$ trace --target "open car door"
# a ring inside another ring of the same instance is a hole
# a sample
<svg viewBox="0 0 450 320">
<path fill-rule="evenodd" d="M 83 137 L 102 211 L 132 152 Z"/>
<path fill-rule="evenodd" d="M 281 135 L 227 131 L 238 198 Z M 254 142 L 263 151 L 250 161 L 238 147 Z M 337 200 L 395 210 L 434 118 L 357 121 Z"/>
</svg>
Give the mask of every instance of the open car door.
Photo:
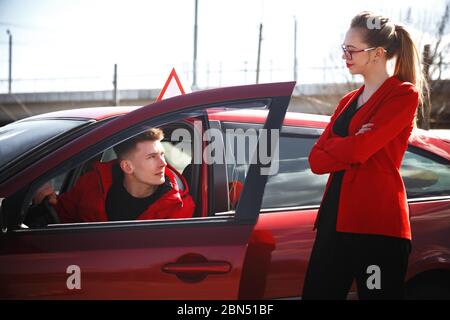
<svg viewBox="0 0 450 320">
<path fill-rule="evenodd" d="M 62 224 L 50 224 L 46 228 L 30 229 L 21 227 L 26 209 L 33 188 L 62 172 L 86 160 L 146 127 L 154 127 L 216 107 L 242 108 L 264 100 L 269 110 L 264 127 L 270 135 L 271 130 L 280 130 L 295 83 L 289 82 L 215 89 L 175 97 L 141 108 L 98 127 L 69 143 L 0 184 L 0 198 L 11 198 L 13 205 L 2 211 L 3 231 L 0 237 L 0 298 L 101 299 L 237 299 L 244 260 L 249 239 L 258 217 L 267 177 L 263 170 L 269 168 L 271 163 L 256 161 L 250 166 L 236 211 L 199 218 L 160 220 Z M 276 148 L 276 142 L 269 147 Z"/>
</svg>

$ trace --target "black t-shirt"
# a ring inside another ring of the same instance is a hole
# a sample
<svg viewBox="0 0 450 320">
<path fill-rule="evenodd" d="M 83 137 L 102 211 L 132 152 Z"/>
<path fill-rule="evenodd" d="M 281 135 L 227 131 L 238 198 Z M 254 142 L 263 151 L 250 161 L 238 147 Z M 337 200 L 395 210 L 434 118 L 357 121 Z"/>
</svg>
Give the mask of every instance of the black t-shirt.
<svg viewBox="0 0 450 320">
<path fill-rule="evenodd" d="M 332 232 L 336 231 L 337 216 L 339 204 L 339 200 L 342 182 L 345 170 L 342 170 L 331 173 L 331 181 L 329 187 L 321 205 L 317 226 L 318 232 Z M 332 128 L 333 132 L 339 136 L 344 137 L 348 136 L 348 128 L 351 120 L 356 113 L 361 107 L 357 109 L 357 98 L 355 98 L 351 104 L 339 116 L 336 120 Z"/>
<path fill-rule="evenodd" d="M 109 221 L 118 221 L 135 220 L 140 215 L 152 204 L 160 198 L 165 193 L 172 189 L 171 183 L 167 176 L 165 178 L 165 182 L 157 188 L 155 192 L 148 197 L 142 198 L 137 198 L 130 195 L 123 185 L 124 173 L 117 164 L 112 167 L 113 182 L 108 192 L 105 206 L 107 215 Z"/>
</svg>

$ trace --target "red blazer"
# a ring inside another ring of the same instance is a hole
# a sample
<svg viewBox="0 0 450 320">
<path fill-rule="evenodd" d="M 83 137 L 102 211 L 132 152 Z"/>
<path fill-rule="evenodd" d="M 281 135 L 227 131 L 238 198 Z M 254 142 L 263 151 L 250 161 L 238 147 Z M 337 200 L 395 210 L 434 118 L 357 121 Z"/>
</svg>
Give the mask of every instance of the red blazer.
<svg viewBox="0 0 450 320">
<path fill-rule="evenodd" d="M 418 105 L 418 92 L 415 86 L 410 83 L 400 81 L 394 76 L 387 79 L 355 115 L 350 122 L 348 137 L 340 137 L 333 133 L 332 128 L 336 119 L 363 90 L 364 86 L 347 94 L 339 103 L 326 128 L 314 146 L 309 156 L 309 162 L 312 171 L 317 174 L 324 174 L 346 169 L 342 184 L 338 212 L 336 230 L 342 232 L 383 235 L 411 239 L 409 212 L 404 184 L 399 171 L 402 159 L 407 147 L 409 137 L 413 128 L 413 123 Z M 371 130 L 359 135 L 355 135 L 362 126 L 369 122 L 374 124 Z M 328 189 L 331 179 L 331 174 L 325 187 L 324 198 Z"/>
<path fill-rule="evenodd" d="M 108 221 L 105 205 L 108 192 L 112 184 L 112 167 L 115 160 L 105 163 L 96 162 L 92 170 L 80 177 L 72 189 L 58 196 L 58 203 L 54 206 L 62 223 L 91 222 L 101 222 Z M 195 206 L 183 176 L 178 175 L 186 187 L 184 191 L 180 191 L 174 174 L 166 166 L 165 175 L 170 181 L 172 185 L 172 189 L 163 194 L 160 198 L 150 205 L 136 220 L 186 218 L 192 217 Z"/>
</svg>

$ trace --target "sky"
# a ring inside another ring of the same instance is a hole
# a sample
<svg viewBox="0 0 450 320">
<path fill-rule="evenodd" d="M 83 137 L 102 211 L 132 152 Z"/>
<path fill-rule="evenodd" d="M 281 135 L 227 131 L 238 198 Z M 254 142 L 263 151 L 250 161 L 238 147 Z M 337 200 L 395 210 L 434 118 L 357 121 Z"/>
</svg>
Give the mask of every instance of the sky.
<svg viewBox="0 0 450 320">
<path fill-rule="evenodd" d="M 191 86 L 193 65 L 194 0 L 125 0 L 0 0 L 0 93 L 7 93 L 8 63 L 8 36 L 5 30 L 10 29 L 13 36 L 13 92 L 96 90 L 107 90 L 112 88 L 114 64 L 118 64 L 118 84 L 120 89 L 137 88 L 161 88 L 172 68 L 175 67 L 185 87 Z M 340 45 L 348 28 L 351 18 L 360 11 L 367 10 L 377 11 L 392 18 L 396 22 L 408 23 L 419 45 L 431 40 L 437 22 L 449 0 L 377 0 L 306 1 L 294 0 L 198 0 L 198 84 L 199 88 L 255 83 L 259 25 L 263 23 L 263 37 L 261 51 L 261 69 L 260 82 L 289 81 L 294 79 L 294 16 L 298 22 L 297 43 L 298 83 L 314 83 L 344 81 L 350 77 L 341 59 Z M 411 22 L 404 21 L 409 7 L 411 7 Z M 450 31 L 446 28 L 447 40 Z"/>
</svg>

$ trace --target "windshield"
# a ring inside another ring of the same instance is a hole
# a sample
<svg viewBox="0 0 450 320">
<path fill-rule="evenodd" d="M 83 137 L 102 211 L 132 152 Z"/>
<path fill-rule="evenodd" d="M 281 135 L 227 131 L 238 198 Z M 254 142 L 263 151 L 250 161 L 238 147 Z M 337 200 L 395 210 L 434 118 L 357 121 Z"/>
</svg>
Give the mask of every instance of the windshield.
<svg viewBox="0 0 450 320">
<path fill-rule="evenodd" d="M 0 127 L 0 169 L 10 162 L 34 149 L 40 145 L 74 128 L 86 123 L 86 120 L 47 119 L 40 120 L 37 120 L 12 123 L 2 127 Z"/>
</svg>

